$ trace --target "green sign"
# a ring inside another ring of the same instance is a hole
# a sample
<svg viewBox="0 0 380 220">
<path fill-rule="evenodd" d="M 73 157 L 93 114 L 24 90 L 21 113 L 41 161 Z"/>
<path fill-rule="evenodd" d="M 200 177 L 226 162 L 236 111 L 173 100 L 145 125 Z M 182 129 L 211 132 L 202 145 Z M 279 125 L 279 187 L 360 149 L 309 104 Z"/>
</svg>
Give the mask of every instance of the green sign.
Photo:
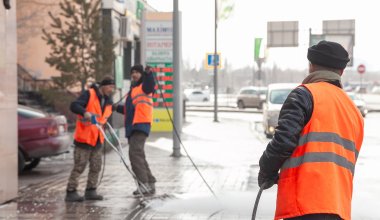
<svg viewBox="0 0 380 220">
<path fill-rule="evenodd" d="M 119 89 L 123 88 L 123 56 L 117 56 L 115 60 L 115 84 L 116 88 L 120 88 Z"/>
<path fill-rule="evenodd" d="M 139 20 L 141 20 L 143 11 L 144 9 L 144 4 L 140 1 L 139 0 L 137 1 L 136 14 L 136 18 Z"/>
<path fill-rule="evenodd" d="M 259 58 L 260 52 L 260 50 L 262 38 L 255 38 L 255 42 L 254 53 L 254 60 L 258 60 L 260 57 Z"/>
</svg>

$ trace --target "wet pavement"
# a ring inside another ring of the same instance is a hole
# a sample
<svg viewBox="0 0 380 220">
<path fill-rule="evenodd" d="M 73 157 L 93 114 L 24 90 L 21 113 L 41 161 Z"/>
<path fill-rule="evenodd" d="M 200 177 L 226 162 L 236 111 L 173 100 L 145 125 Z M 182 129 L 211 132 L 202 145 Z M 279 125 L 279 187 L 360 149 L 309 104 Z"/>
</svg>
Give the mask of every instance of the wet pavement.
<svg viewBox="0 0 380 220">
<path fill-rule="evenodd" d="M 215 123 L 211 112 L 187 113 L 183 131 L 182 140 L 185 147 L 216 196 L 211 193 L 188 158 L 184 156 L 177 158 L 171 157 L 172 149 L 172 133 L 154 133 L 148 140 L 146 148 L 147 159 L 153 173 L 158 180 L 156 184 L 157 192 L 154 196 L 145 198 L 135 198 L 132 194 L 136 187 L 132 178 L 120 160 L 115 152 L 109 151 L 106 155 L 105 170 L 97 191 L 106 198 L 102 201 L 87 201 L 79 203 L 64 203 L 65 189 L 70 171 L 72 167 L 72 153 L 42 160 L 41 164 L 35 169 L 29 172 L 24 172 L 19 179 L 19 197 L 9 203 L 0 205 L 0 219 L 130 219 L 159 220 L 242 219 L 251 219 L 253 205 L 258 189 L 257 183 L 258 161 L 269 140 L 263 135 L 260 121 L 263 115 L 251 113 L 219 113 L 220 122 Z M 380 123 L 380 113 L 370 113 L 366 119 L 366 129 L 371 131 L 366 134 L 363 150 L 360 154 L 355 177 L 355 185 L 353 201 L 353 219 L 380 219 L 378 195 L 380 195 L 380 177 L 372 173 L 378 165 L 380 139 L 374 128 Z M 256 219 L 273 219 L 276 193 L 277 188 L 273 187 L 263 192 Z M 83 194 L 86 181 L 87 169 L 81 177 L 78 191 Z M 181 153 L 186 155 L 182 148 Z M 123 140 L 124 146 L 127 141 Z"/>
<path fill-rule="evenodd" d="M 156 183 L 157 191 L 156 195 L 148 198 L 144 201 L 140 198 L 135 198 L 132 194 L 136 187 L 132 178 L 115 153 L 111 151 L 106 154 L 106 164 L 104 173 L 98 192 L 106 198 L 102 201 L 87 201 L 80 203 L 70 203 L 64 202 L 65 192 L 68 176 L 72 167 L 72 153 L 43 160 L 37 168 L 29 172 L 25 172 L 20 176 L 19 197 L 8 203 L 0 206 L 0 219 L 158 219 L 248 219 L 250 213 L 240 213 L 239 207 L 232 207 L 236 204 L 226 204 L 222 200 L 236 196 L 222 194 L 229 192 L 249 192 L 249 198 L 246 205 L 251 209 L 255 196 L 252 189 L 256 189 L 257 164 L 258 158 L 265 146 L 264 142 L 255 136 L 254 125 L 251 114 L 243 114 L 246 120 L 235 120 L 234 116 L 223 118 L 219 123 L 214 123 L 212 113 L 206 113 L 200 116 L 187 115 L 187 119 L 183 131 L 183 143 L 200 171 L 217 196 L 217 200 L 208 189 L 187 157 L 183 156 L 179 158 L 171 157 L 172 149 L 172 133 L 154 133 L 148 140 L 146 148 L 147 159 L 158 182 Z M 86 175 L 81 175 L 78 191 L 83 194 L 86 181 Z M 231 206 L 231 211 L 225 212 L 227 206 Z M 260 118 L 259 114 L 253 116 Z M 182 155 L 186 153 L 181 149 Z"/>
</svg>

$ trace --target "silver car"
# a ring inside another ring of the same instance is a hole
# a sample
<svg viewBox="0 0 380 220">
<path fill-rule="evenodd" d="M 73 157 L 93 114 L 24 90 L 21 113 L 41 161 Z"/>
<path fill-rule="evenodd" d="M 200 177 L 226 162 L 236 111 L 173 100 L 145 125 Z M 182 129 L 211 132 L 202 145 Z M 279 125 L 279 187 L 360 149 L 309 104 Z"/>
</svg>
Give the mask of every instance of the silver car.
<svg viewBox="0 0 380 220">
<path fill-rule="evenodd" d="M 264 132 L 267 138 L 271 138 L 275 132 L 275 128 L 277 127 L 279 114 L 283 104 L 291 91 L 299 85 L 295 83 L 276 83 L 268 85 L 267 99 L 263 106 L 263 120 Z"/>
<path fill-rule="evenodd" d="M 266 87 L 258 87 L 250 86 L 248 87 L 244 87 L 240 90 L 238 95 L 237 96 L 237 104 L 238 108 L 243 109 L 247 107 L 251 107 L 255 108 L 262 109 L 262 106 L 265 101 L 266 97 L 267 89 Z"/>
</svg>

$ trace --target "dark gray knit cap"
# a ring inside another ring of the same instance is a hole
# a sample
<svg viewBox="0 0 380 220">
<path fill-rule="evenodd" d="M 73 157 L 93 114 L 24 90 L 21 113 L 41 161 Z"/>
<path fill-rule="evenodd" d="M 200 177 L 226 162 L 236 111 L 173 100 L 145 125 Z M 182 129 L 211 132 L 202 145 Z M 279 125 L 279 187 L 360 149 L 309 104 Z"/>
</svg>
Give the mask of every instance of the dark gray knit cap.
<svg viewBox="0 0 380 220">
<path fill-rule="evenodd" d="M 308 49 L 307 59 L 313 64 L 316 64 L 322 66 L 337 69 L 344 69 L 349 61 L 350 61 L 348 53 L 343 47 L 343 46 L 338 43 L 329 41 L 323 41 L 325 40 L 321 41 L 316 45 L 312 46 Z"/>
</svg>

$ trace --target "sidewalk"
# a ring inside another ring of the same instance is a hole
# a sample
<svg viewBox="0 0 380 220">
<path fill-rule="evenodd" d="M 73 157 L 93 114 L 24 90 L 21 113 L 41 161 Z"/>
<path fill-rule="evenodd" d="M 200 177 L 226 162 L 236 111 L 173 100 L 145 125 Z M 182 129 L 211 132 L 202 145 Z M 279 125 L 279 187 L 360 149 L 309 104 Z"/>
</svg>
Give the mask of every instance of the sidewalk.
<svg viewBox="0 0 380 220">
<path fill-rule="evenodd" d="M 250 219 L 255 197 L 258 190 L 257 184 L 258 160 L 266 145 L 267 140 L 258 138 L 253 129 L 252 119 L 223 119 L 218 123 L 213 122 L 211 113 L 205 113 L 199 117 L 190 112 L 183 130 L 182 140 L 187 150 L 200 171 L 219 199 L 215 199 L 187 157 L 174 158 L 170 156 L 172 152 L 172 133 L 152 133 L 147 142 L 146 153 L 148 162 L 158 181 L 156 184 L 157 194 L 144 203 L 145 207 L 139 205 L 141 200 L 133 197 L 132 192 L 136 187 L 132 178 L 115 153 L 110 151 L 107 155 L 105 171 L 98 192 L 106 197 L 103 201 L 76 203 L 64 203 L 65 189 L 69 173 L 72 166 L 72 156 L 55 162 L 66 170 L 52 177 L 47 181 L 21 188 L 19 192 L 19 198 L 7 204 L 0 206 L 0 219 L 139 219 L 154 220 L 171 219 L 175 220 L 188 219 Z M 269 219 L 273 217 L 273 209 L 275 201 L 275 188 L 265 192 L 267 198 L 261 200 L 257 219 Z M 78 189 L 81 194 L 85 187 L 86 180 L 83 174 Z M 41 169 L 51 166 L 52 161 L 42 161 Z M 182 148 L 180 153 L 185 154 Z"/>
</svg>

